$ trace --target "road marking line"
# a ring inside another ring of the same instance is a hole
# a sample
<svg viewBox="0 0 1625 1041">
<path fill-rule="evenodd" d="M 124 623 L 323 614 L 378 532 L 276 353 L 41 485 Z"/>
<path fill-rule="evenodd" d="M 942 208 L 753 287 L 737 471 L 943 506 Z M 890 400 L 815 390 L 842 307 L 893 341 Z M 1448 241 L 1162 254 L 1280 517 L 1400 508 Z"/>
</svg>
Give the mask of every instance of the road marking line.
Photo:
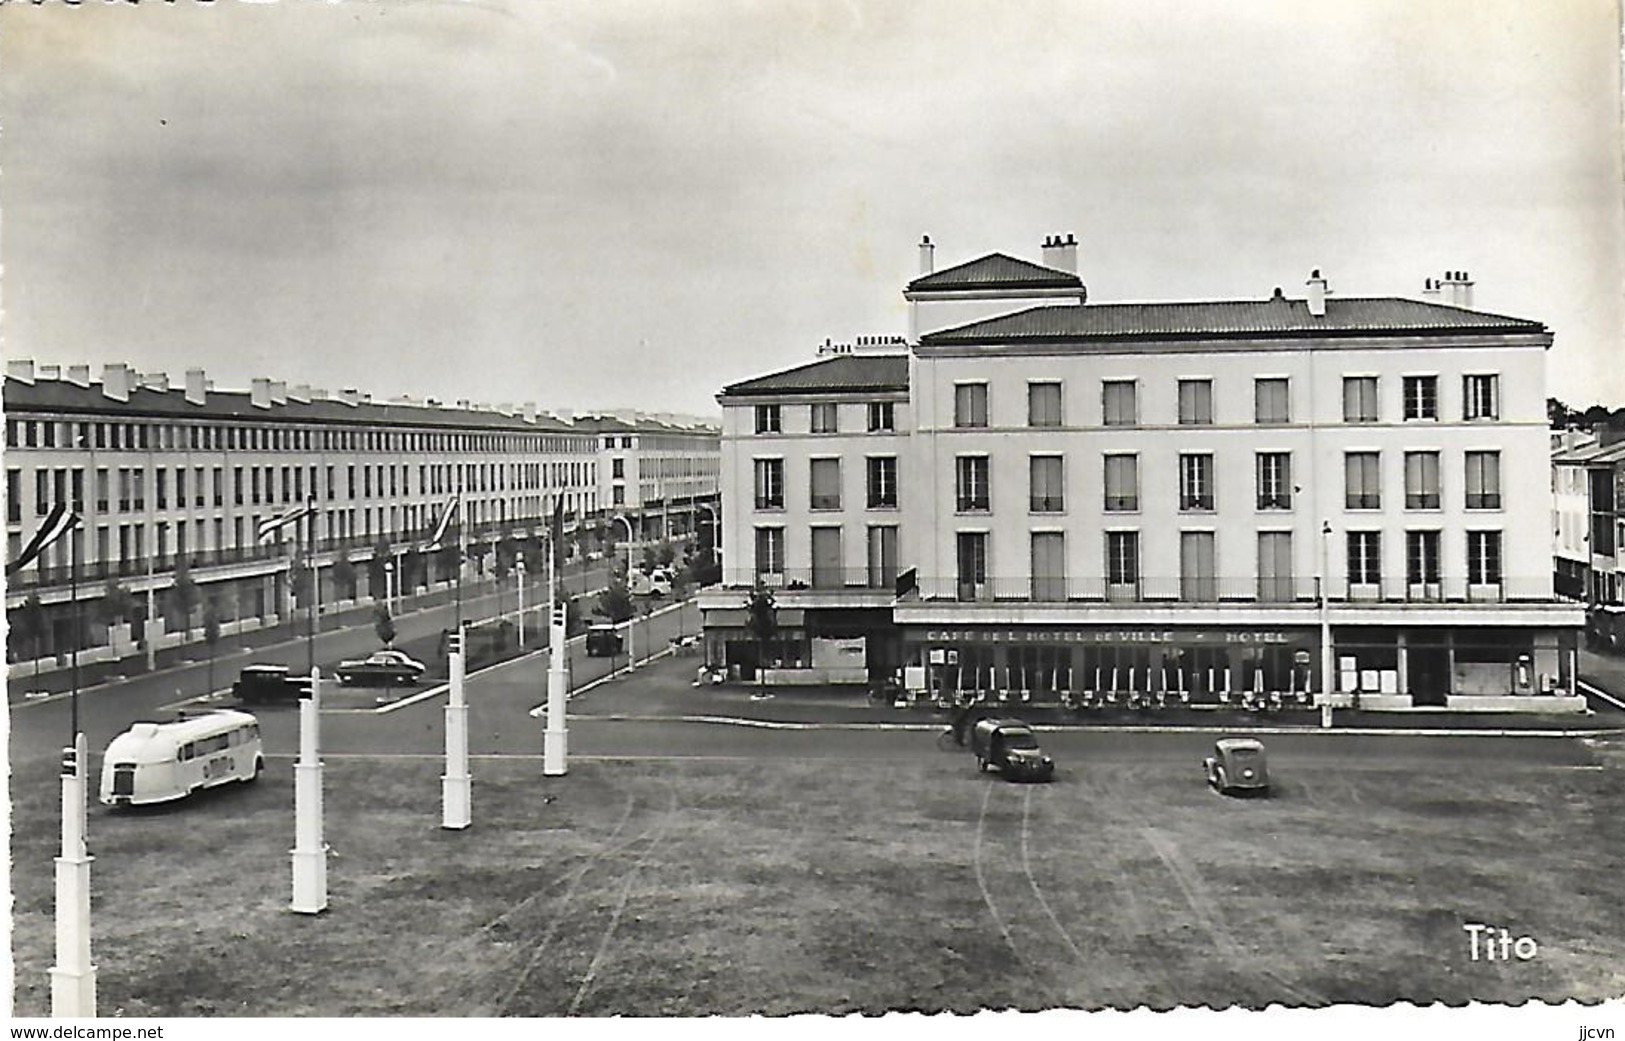
<svg viewBox="0 0 1625 1041">
<path fill-rule="evenodd" d="M 372 710 L 378 714 L 385 714 L 449 692 L 449 683 L 440 685 L 389 705 Z M 466 680 L 506 666 L 521 663 L 550 653 L 552 647 L 544 646 L 527 654 L 490 665 L 465 675 Z M 609 679 L 604 676 L 571 693 L 572 698 Z M 650 618 L 674 610 L 679 610 L 691 601 L 684 601 L 651 614 Z M 566 651 L 573 644 L 584 643 L 586 633 L 566 639 Z M 530 715 L 535 718 L 545 711 L 545 704 L 531 710 Z M 641 661 L 648 662 L 660 656 L 659 654 Z M 670 653 L 669 649 L 661 654 Z"/>
<path fill-rule="evenodd" d="M 1625 709 L 1625 703 L 1613 697 L 1605 691 L 1583 680 L 1577 680 L 1576 684 L 1589 692 L 1622 709 Z"/>
<path fill-rule="evenodd" d="M 156 710 L 160 712 L 169 711 L 177 711 L 190 705 L 206 701 L 216 700 L 229 693 L 232 689 L 228 687 L 198 695 L 178 701 L 158 706 Z"/>
<path fill-rule="evenodd" d="M 1186 733 L 1354 736 L 1534 737 L 1595 737 L 1625 734 L 1625 727 L 1567 730 L 1378 728 L 1374 727 L 1324 729 L 1316 727 L 1247 727 L 1122 725 L 1084 724 L 1032 724 L 1032 729 L 1042 732 L 1123 733 Z M 774 730 L 863 730 L 888 731 L 941 731 L 940 723 L 828 722 L 778 721 L 707 715 L 641 716 L 627 714 L 577 715 L 571 717 L 577 721 L 667 723 L 697 723 Z M 541 714 L 533 709 L 531 715 Z"/>
<path fill-rule="evenodd" d="M 157 677 L 195 667 L 207 659 L 187 659 L 182 662 L 133 677 L 120 675 L 98 684 L 80 688 L 77 693 L 81 696 L 115 687 L 128 680 Z M 232 658 L 274 651 L 309 641 L 313 637 L 302 635 L 258 647 L 244 646 L 237 650 L 224 652 L 215 656 L 216 664 Z M 41 697 L 11 703 L 12 709 L 45 704 L 72 697 L 74 692 L 64 691 Z M 327 637 L 336 637 L 363 628 L 366 622 L 356 625 L 316 632 L 314 639 L 319 641 Z M 453 605 L 449 602 L 441 605 L 419 606 L 397 617 L 403 619 Z M 500 594 L 484 594 L 466 602 L 469 606 L 494 597 L 500 598 Z M 572 598 L 584 597 L 603 592 L 603 588 L 572 594 Z"/>
</svg>

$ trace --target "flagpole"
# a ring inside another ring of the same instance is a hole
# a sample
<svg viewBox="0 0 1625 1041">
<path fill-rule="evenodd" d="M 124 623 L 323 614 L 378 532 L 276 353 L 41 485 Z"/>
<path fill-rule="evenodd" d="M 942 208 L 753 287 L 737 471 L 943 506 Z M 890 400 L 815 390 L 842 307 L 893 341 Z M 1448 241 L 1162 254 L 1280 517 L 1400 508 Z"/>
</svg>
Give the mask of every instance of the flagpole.
<svg viewBox="0 0 1625 1041">
<path fill-rule="evenodd" d="M 82 625 L 79 602 L 77 596 L 77 546 L 76 533 L 71 527 L 68 532 L 70 564 L 70 596 L 74 629 L 70 645 L 71 663 L 71 691 L 70 700 L 71 722 L 71 736 L 76 739 L 79 732 L 78 696 L 79 688 L 78 646 L 82 636 Z"/>
<path fill-rule="evenodd" d="M 307 671 L 314 672 L 315 666 L 314 660 L 315 614 L 314 610 L 316 577 L 311 566 L 312 553 L 311 543 L 315 542 L 315 532 L 316 518 L 313 498 L 306 503 L 311 538 L 299 540 L 303 550 L 303 562 L 307 583 Z M 305 525 L 301 522 L 296 530 L 297 535 L 303 535 Z"/>
</svg>

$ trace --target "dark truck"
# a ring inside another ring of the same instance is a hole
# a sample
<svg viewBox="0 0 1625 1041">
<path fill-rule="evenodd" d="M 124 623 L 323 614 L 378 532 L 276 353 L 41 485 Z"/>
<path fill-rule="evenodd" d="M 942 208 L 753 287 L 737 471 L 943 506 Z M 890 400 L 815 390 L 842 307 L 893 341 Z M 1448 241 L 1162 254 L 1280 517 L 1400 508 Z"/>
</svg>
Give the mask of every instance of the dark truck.
<svg viewBox="0 0 1625 1041">
<path fill-rule="evenodd" d="M 1042 752 L 1032 728 L 1022 721 L 1012 718 L 984 718 L 976 721 L 971 731 L 971 746 L 980 770 L 984 771 L 991 767 L 997 768 L 1005 780 L 1046 781 L 1053 777 L 1054 761 Z"/>
<path fill-rule="evenodd" d="M 304 674 L 294 674 L 287 666 L 271 664 L 251 664 L 243 668 L 232 687 L 232 695 L 241 704 L 258 704 L 295 703 L 309 691 L 309 676 Z"/>
</svg>

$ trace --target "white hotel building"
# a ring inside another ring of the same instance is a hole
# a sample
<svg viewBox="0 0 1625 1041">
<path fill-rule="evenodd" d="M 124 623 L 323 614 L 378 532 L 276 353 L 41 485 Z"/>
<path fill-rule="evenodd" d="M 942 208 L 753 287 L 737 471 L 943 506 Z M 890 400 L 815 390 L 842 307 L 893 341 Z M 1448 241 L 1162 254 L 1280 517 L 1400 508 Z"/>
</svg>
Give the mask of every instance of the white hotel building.
<svg viewBox="0 0 1625 1041">
<path fill-rule="evenodd" d="M 1455 272 L 1416 299 L 1332 296 L 1317 271 L 1300 298 L 1127 304 L 1089 303 L 1076 271 L 1076 242 L 1048 239 L 1040 265 L 997 253 L 937 271 L 930 242 L 921 243 L 921 276 L 907 286 L 911 336 L 888 353 L 868 347 L 723 389 L 724 586 L 703 596 L 712 656 L 752 671 L 756 653 L 741 625 L 745 593 L 758 579 L 775 588 L 782 638 L 768 654 L 775 682 L 825 682 L 922 665 L 929 688 L 1021 692 L 1040 699 L 1063 691 L 1166 690 L 1200 701 L 1250 689 L 1327 691 L 1369 706 L 1556 707 L 1557 701 L 1513 701 L 1520 695 L 1572 695 L 1580 608 L 1554 599 L 1547 526 L 1552 516 L 1543 361 L 1553 337 L 1542 323 L 1472 310 L 1468 278 Z M 875 408 L 889 408 L 891 429 L 874 430 Z M 876 497 L 889 465 L 896 487 Z"/>
</svg>

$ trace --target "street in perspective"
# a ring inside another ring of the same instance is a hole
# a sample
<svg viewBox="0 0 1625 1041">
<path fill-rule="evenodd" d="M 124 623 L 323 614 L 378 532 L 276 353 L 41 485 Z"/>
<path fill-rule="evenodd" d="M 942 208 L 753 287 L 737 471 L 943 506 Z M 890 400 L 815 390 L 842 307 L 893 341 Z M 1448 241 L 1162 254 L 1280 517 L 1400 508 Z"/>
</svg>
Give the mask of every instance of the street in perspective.
<svg viewBox="0 0 1625 1041">
<path fill-rule="evenodd" d="M 1610 1037 L 1625 995 L 1625 916 L 1614 881 L 1625 846 L 1625 236 L 1618 196 L 1617 56 L 1587 41 L 1607 20 L 1490 4 L 1534 49 L 1461 28 L 1444 3 L 1352 16 L 1269 7 L 1156 16 L 1119 3 L 1060 5 L 1067 19 L 982 5 L 645 8 L 391 4 L 0 11 L 6 144 L 7 680 L 11 1013 L 22 1019 L 696 1019 L 749 1031 L 844 1015 L 868 1030 L 923 1012 L 946 1033 L 1047 1022 L 1117 1033 L 1331 1029 L 1475 1029 L 1487 1021 Z M 1449 119 L 1419 116 L 1407 84 L 1449 74 Z"/>
</svg>

